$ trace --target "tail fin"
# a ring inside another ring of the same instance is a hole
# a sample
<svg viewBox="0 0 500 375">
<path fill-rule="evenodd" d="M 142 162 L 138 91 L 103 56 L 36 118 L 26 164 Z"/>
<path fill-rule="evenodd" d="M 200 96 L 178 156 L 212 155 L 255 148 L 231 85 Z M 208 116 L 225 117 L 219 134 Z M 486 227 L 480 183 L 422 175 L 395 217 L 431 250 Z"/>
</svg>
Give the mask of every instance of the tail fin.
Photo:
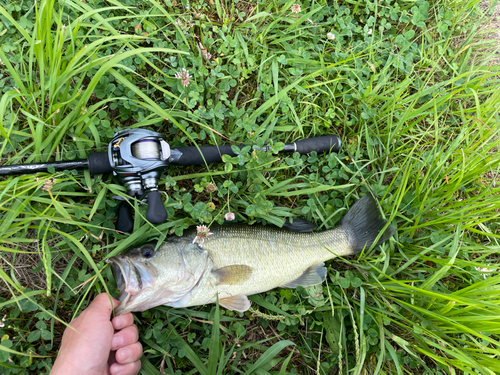
<svg viewBox="0 0 500 375">
<path fill-rule="evenodd" d="M 388 222 L 381 217 L 379 208 L 374 198 L 368 193 L 355 203 L 344 217 L 341 222 L 342 227 L 346 229 L 350 234 L 351 244 L 355 252 L 359 252 L 370 247 L 374 242 L 381 231 Z M 390 224 L 381 236 L 376 244 L 376 246 L 386 241 L 395 233 L 395 228 Z"/>
</svg>

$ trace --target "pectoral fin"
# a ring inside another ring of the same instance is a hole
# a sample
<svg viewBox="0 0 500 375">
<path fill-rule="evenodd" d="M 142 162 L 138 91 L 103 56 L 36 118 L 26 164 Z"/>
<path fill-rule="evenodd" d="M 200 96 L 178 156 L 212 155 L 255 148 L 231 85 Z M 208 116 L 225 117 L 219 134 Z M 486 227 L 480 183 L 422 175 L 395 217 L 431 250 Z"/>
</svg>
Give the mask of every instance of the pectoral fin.
<svg viewBox="0 0 500 375">
<path fill-rule="evenodd" d="M 226 266 L 212 272 L 217 278 L 217 284 L 215 285 L 220 285 L 224 284 L 229 285 L 240 285 L 247 280 L 251 276 L 252 272 L 252 268 L 246 265 L 233 265 L 229 266 Z"/>
<path fill-rule="evenodd" d="M 251 304 L 247 296 L 243 295 L 236 295 L 234 296 L 220 299 L 219 302 L 220 305 L 229 310 L 240 312 L 244 312 L 248 310 L 249 309 Z"/>
<path fill-rule="evenodd" d="M 286 288 L 295 288 L 299 286 L 305 287 L 320 284 L 325 280 L 327 271 L 325 266 L 323 262 L 313 265 L 306 269 L 303 274 L 296 279 L 292 281 L 280 286 Z"/>
</svg>

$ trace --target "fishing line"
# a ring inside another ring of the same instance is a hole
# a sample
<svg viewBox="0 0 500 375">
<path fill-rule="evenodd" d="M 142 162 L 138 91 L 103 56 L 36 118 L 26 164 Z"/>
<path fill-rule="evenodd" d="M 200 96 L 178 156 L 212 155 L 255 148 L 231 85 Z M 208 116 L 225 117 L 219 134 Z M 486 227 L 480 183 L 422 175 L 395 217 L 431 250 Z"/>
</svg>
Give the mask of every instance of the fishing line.
<svg viewBox="0 0 500 375">
<path fill-rule="evenodd" d="M 153 139 L 143 139 L 145 140 L 140 140 L 134 143 L 131 148 L 133 156 L 139 159 L 146 160 L 161 160 L 161 152 L 160 141 Z"/>
</svg>

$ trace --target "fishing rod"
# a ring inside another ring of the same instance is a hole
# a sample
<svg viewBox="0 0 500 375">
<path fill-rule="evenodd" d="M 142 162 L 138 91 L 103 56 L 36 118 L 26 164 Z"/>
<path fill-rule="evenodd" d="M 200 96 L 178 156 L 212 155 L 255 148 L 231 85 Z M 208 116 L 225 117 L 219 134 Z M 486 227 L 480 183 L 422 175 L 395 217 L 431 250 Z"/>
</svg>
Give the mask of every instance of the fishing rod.
<svg viewBox="0 0 500 375">
<path fill-rule="evenodd" d="M 26 174 L 41 172 L 47 172 L 50 167 L 57 171 L 79 169 L 88 169 L 91 175 L 108 174 L 112 173 L 127 189 L 127 194 L 132 197 L 147 201 L 146 219 L 153 224 L 160 224 L 166 221 L 167 213 L 158 190 L 158 181 L 162 173 L 166 171 L 170 165 L 186 166 L 222 162 L 222 155 L 236 156 L 230 145 L 215 146 L 203 146 L 197 147 L 191 146 L 171 148 L 163 134 L 144 129 L 128 129 L 117 132 L 109 144 L 107 152 L 100 152 L 90 153 L 87 159 L 41 163 L 36 163 L 0 166 L 0 176 Z M 332 135 L 305 139 L 285 145 L 281 152 L 297 152 L 301 154 L 306 154 L 314 151 L 318 153 L 329 152 L 336 152 L 340 150 L 341 142 L 338 136 Z M 116 229 L 125 232 L 131 232 L 133 228 L 133 218 L 130 204 L 123 202 L 119 205 Z M 258 148 L 252 145 L 251 150 L 258 150 L 269 151 L 271 147 Z M 238 145 L 240 150 L 248 145 Z"/>
</svg>

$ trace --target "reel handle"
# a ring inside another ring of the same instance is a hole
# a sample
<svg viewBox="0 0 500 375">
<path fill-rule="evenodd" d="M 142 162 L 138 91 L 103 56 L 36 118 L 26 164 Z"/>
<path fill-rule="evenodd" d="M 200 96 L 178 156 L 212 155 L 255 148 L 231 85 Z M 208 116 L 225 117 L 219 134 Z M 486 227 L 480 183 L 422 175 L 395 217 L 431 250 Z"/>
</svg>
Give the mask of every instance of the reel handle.
<svg viewBox="0 0 500 375">
<path fill-rule="evenodd" d="M 149 192 L 148 197 L 147 195 L 148 206 L 146 214 L 146 218 L 150 223 L 155 224 L 161 224 L 167 220 L 168 215 L 164 206 L 162 202 L 161 194 L 158 190 L 154 190 Z"/>
<path fill-rule="evenodd" d="M 130 204 L 127 202 L 121 202 L 118 208 L 117 216 L 117 220 L 115 224 L 116 229 L 123 232 L 130 233 L 133 231 L 134 221 Z"/>
<path fill-rule="evenodd" d="M 168 215 L 162 202 L 161 193 L 156 190 L 149 192 L 147 196 L 148 207 L 146 213 L 146 219 L 153 224 L 160 224 L 166 221 Z M 118 208 L 117 215 L 117 220 L 115 224 L 116 229 L 123 232 L 132 233 L 134 222 L 131 205 L 127 202 L 121 202 Z"/>
</svg>

